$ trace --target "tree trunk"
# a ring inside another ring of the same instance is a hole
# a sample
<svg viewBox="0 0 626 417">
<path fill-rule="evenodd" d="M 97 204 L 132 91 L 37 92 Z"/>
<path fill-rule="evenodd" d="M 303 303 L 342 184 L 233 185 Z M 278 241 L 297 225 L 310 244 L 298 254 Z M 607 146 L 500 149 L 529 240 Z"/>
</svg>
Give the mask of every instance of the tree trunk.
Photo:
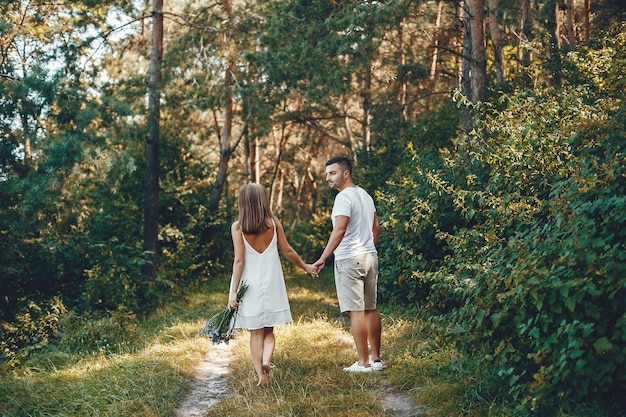
<svg viewBox="0 0 626 417">
<path fill-rule="evenodd" d="M 255 136 L 255 142 L 254 165 L 255 173 L 254 182 L 259 182 L 261 177 L 260 154 L 261 156 L 261 145 L 258 136 Z"/>
<path fill-rule="evenodd" d="M 159 106 L 163 47 L 163 0 L 153 0 L 152 20 L 153 24 L 149 75 L 147 134 L 145 150 L 146 154 L 146 168 L 144 214 L 144 236 L 143 249 L 146 262 L 142 269 L 143 273 L 150 276 L 154 276 L 157 270 L 158 252 L 159 192 L 159 142 L 160 104 Z"/>
<path fill-rule="evenodd" d="M 285 232 L 287 239 L 290 239 L 294 231 L 299 219 L 301 211 L 304 205 L 303 198 L 304 190 L 309 181 L 312 177 L 310 171 L 311 152 L 309 154 L 306 165 L 304 168 L 302 173 L 299 178 L 297 186 L 296 198 L 295 199 L 296 203 L 296 207 L 294 215 L 292 220 L 288 228 L 286 228 Z"/>
<path fill-rule="evenodd" d="M 226 182 L 230 158 L 236 146 L 231 147 L 232 128 L 233 118 L 233 104 L 232 91 L 234 66 L 232 53 L 228 52 L 227 61 L 227 67 L 224 76 L 224 89 L 225 93 L 224 114 L 224 120 L 220 138 L 220 159 L 216 179 L 210 194 L 209 201 L 207 206 L 210 212 L 217 212 Z M 228 0 L 222 0 L 221 3 L 228 16 L 228 24 L 230 33 L 234 32 L 235 17 L 231 6 Z M 229 38 L 229 34 L 224 34 L 225 42 L 225 46 L 230 51 Z M 247 123 L 243 129 L 241 139 L 246 132 L 247 128 Z"/>
<path fill-rule="evenodd" d="M 399 125 L 399 136 L 404 137 L 405 126 L 408 116 L 407 102 L 408 94 L 408 83 L 407 70 L 402 70 L 399 75 L 398 105 L 399 109 L 398 115 Z M 398 32 L 399 42 L 398 49 L 400 54 L 399 63 L 401 68 L 406 68 L 406 55 L 404 41 L 404 19 L 398 23 Z"/>
<path fill-rule="evenodd" d="M 576 44 L 576 39 L 574 27 L 574 0 L 567 0 L 566 5 L 566 25 L 568 42 L 571 46 Z"/>
<path fill-rule="evenodd" d="M 524 69 L 528 68 L 530 64 L 530 49 L 527 45 L 528 42 L 532 33 L 531 22 L 531 4 L 530 0 L 522 0 L 522 12 L 520 25 L 520 29 L 521 35 L 518 46 L 521 52 L 520 59 L 521 64 Z"/>
<path fill-rule="evenodd" d="M 288 142 L 291 132 L 287 129 L 285 121 L 283 123 L 280 134 L 280 138 L 274 141 L 276 150 L 275 156 L 274 167 L 269 187 L 269 194 L 270 202 L 269 200 L 270 207 L 275 207 L 275 202 L 274 198 L 275 194 L 275 190 L 277 187 L 277 181 L 279 187 L 282 187 L 279 176 L 281 173 L 280 167 L 282 159 L 283 153 Z"/>
<path fill-rule="evenodd" d="M 324 135 L 318 134 L 316 139 L 311 144 L 307 155 L 305 167 L 301 177 L 297 192 L 296 201 L 297 202 L 296 211 L 286 234 L 289 239 L 292 236 L 298 221 L 300 217 L 300 213 L 305 204 L 305 198 L 310 198 L 310 213 L 316 213 L 317 191 L 317 183 L 313 175 L 312 175 L 310 166 L 312 161 L 317 158 L 321 146 L 324 141 Z M 309 185 L 308 193 L 304 191 L 307 185 Z"/>
<path fill-rule="evenodd" d="M 285 170 L 279 166 L 277 171 L 275 181 L 274 179 L 271 195 L 270 206 L 275 214 L 280 217 L 282 215 L 283 209 L 284 184 L 285 180 Z"/>
<path fill-rule="evenodd" d="M 591 22 L 590 5 L 590 0 L 584 0 L 584 38 L 585 42 L 590 40 L 591 32 L 591 27 L 590 20 Z"/>
<path fill-rule="evenodd" d="M 435 31 L 433 39 L 433 52 L 430 71 L 430 81 L 434 88 L 434 84 L 436 76 L 436 72 L 438 56 L 439 46 L 439 35 L 441 23 L 441 17 L 443 8 L 444 0 L 439 0 L 435 22 Z"/>
<path fill-rule="evenodd" d="M 557 87 L 561 85 L 561 68 L 560 51 L 558 45 L 557 20 L 557 5 L 555 0 L 547 0 L 546 5 L 546 17 L 547 15 L 546 28 L 549 36 L 548 45 L 549 55 L 548 70 L 549 74 L 548 81 L 549 85 Z"/>
<path fill-rule="evenodd" d="M 488 0 L 488 18 L 490 31 L 494 52 L 495 71 L 497 83 L 500 88 L 503 87 L 506 77 L 504 59 L 503 50 L 497 16 L 499 0 Z"/>
<path fill-rule="evenodd" d="M 465 0 L 464 9 L 464 30 L 463 49 L 462 53 L 463 57 L 463 72 L 461 84 L 461 93 L 468 98 L 471 103 L 475 103 L 485 101 L 487 96 L 486 71 L 486 54 L 484 24 L 484 10 L 485 0 Z M 471 131 L 474 121 L 475 115 L 472 110 L 471 106 L 463 106 L 461 114 L 461 121 L 460 126 L 466 133 Z"/>
<path fill-rule="evenodd" d="M 362 129 L 363 141 L 362 145 L 363 151 L 367 153 L 369 151 L 370 139 L 370 121 L 371 101 L 372 67 L 371 63 L 368 62 L 365 71 L 365 75 L 363 89 L 363 110 Z"/>
<path fill-rule="evenodd" d="M 461 94 L 471 100 L 471 84 L 470 80 L 471 72 L 471 42 L 472 44 L 470 25 L 469 9 L 465 3 L 465 0 L 461 0 L 463 29 L 463 39 L 461 51 L 462 60 L 460 82 L 459 81 Z M 461 106 L 460 124 L 461 130 L 466 133 L 470 132 L 472 127 L 472 116 L 469 106 Z"/>
<path fill-rule="evenodd" d="M 227 81 L 226 90 L 226 99 L 224 113 L 224 124 L 221 130 L 220 145 L 220 159 L 216 179 L 211 191 L 208 206 L 209 212 L 216 212 L 226 183 L 230 157 L 233 150 L 230 145 L 232 128 L 233 101 L 229 89 L 229 84 Z M 225 76 L 229 79 L 229 70 Z"/>
<path fill-rule="evenodd" d="M 28 116 L 36 117 L 36 111 L 34 110 L 34 106 L 27 105 L 26 98 L 23 98 L 21 102 L 21 108 L 18 110 L 20 114 L 20 118 L 22 126 L 23 135 L 24 169 L 20 169 L 21 172 L 25 174 L 31 171 L 32 164 L 32 158 L 31 135 L 31 131 L 30 127 L 28 123 Z M 26 109 L 33 109 L 31 111 Z"/>
<path fill-rule="evenodd" d="M 254 152 L 252 147 L 253 145 L 250 141 L 249 135 L 247 132 L 244 138 L 244 152 L 243 171 L 243 175 L 246 183 L 250 183 L 253 175 L 253 156 Z"/>
<path fill-rule="evenodd" d="M 485 0 L 465 0 L 469 10 L 471 38 L 471 58 L 470 75 L 471 97 L 472 102 L 485 101 L 487 96 L 486 67 L 486 52 L 484 28 L 484 12 Z"/>
<path fill-rule="evenodd" d="M 455 19 L 455 33 L 459 34 L 454 38 L 455 58 L 457 73 L 457 87 L 459 91 L 463 92 L 462 80 L 463 82 L 464 59 L 465 19 L 464 4 L 463 0 L 458 0 Z"/>
</svg>

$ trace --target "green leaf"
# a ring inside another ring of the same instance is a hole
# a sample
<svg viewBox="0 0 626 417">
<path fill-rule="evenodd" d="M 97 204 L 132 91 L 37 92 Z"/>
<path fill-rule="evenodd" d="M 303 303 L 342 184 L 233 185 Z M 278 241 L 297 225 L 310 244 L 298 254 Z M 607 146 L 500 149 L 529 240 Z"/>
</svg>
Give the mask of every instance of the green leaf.
<svg viewBox="0 0 626 417">
<path fill-rule="evenodd" d="M 574 312 L 576 304 L 576 300 L 572 297 L 570 297 L 565 299 L 565 304 L 567 308 L 570 312 Z"/>
<path fill-rule="evenodd" d="M 593 344 L 595 350 L 600 353 L 608 351 L 612 349 L 613 347 L 612 343 L 611 343 L 607 337 L 603 337 L 599 339 Z"/>
</svg>

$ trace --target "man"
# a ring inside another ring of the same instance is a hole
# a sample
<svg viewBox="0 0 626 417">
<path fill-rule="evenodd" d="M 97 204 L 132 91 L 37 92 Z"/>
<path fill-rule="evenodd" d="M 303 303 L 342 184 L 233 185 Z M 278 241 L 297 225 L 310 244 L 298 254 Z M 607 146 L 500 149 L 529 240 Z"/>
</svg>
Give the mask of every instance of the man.
<svg viewBox="0 0 626 417">
<path fill-rule="evenodd" d="M 376 304 L 377 300 L 378 263 L 376 247 L 379 234 L 379 225 L 372 197 L 364 190 L 353 183 L 352 176 L 352 165 L 348 158 L 337 155 L 326 162 L 326 179 L 330 187 L 339 191 L 335 199 L 332 212 L 333 229 L 326 246 L 318 261 L 313 264 L 319 271 L 323 268 L 327 259 L 334 253 L 335 257 L 334 269 L 338 300 L 341 312 L 349 312 L 352 333 L 358 354 L 358 361 L 343 370 L 347 372 L 369 372 L 383 369 L 383 362 L 380 357 L 381 323 Z"/>
</svg>

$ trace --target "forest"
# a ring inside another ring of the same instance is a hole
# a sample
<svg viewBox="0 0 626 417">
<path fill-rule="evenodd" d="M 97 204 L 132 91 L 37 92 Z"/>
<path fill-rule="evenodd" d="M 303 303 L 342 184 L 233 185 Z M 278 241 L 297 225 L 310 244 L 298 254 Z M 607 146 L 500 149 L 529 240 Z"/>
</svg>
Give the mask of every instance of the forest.
<svg viewBox="0 0 626 417">
<path fill-rule="evenodd" d="M 19 372 L 31 356 L 62 345 L 68 352 L 108 350 L 94 325 L 115 326 L 116 332 L 131 332 L 129 325 L 162 306 L 186 288 L 230 274 L 233 253 L 229 227 L 237 217 L 236 196 L 240 184 L 262 183 L 293 247 L 309 262 L 316 260 L 328 239 L 334 194 L 325 183 L 324 161 L 335 155 L 347 155 L 355 162 L 354 181 L 374 196 L 381 225 L 379 296 L 382 302 L 423 314 L 447 329 L 446 341 L 458 349 L 468 370 L 485 369 L 490 386 L 502 387 L 511 415 L 557 416 L 565 404 L 622 402 L 626 384 L 626 78 L 626 4 L 621 0 L 296 0 L 75 1 L 0 0 L 0 375 Z M 80 344 L 63 338 L 71 327 L 90 332 Z"/>
</svg>

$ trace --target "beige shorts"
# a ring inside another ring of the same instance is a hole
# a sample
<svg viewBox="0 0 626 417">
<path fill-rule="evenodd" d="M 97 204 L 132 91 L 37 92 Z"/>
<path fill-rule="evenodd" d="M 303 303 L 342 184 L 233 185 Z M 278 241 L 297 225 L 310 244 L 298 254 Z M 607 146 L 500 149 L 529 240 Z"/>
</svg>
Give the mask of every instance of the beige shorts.
<svg viewBox="0 0 626 417">
<path fill-rule="evenodd" d="M 377 305 L 378 258 L 376 253 L 369 253 L 367 254 L 359 255 L 346 259 L 336 260 L 334 266 L 334 271 L 337 294 L 341 312 L 352 311 L 375 310 Z"/>
</svg>

